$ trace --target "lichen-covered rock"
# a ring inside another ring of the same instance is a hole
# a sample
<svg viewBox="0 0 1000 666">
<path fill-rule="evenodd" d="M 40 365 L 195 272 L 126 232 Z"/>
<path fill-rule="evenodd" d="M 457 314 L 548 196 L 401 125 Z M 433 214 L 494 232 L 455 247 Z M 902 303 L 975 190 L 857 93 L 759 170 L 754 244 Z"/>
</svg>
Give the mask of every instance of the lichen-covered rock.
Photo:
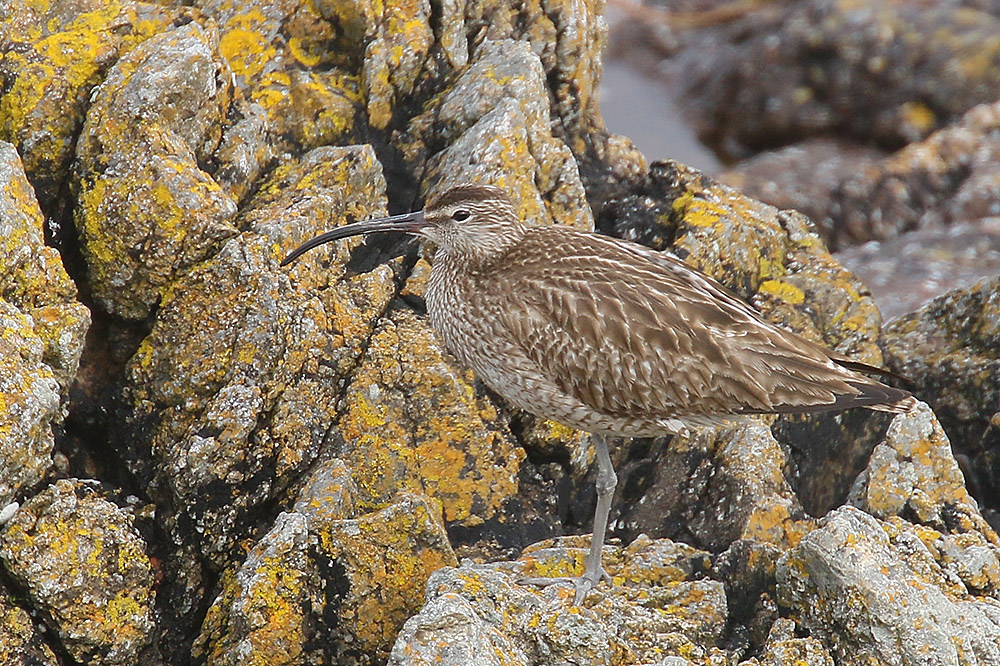
<svg viewBox="0 0 1000 666">
<path fill-rule="evenodd" d="M 66 273 L 58 253 L 44 245 L 43 217 L 15 150 L 10 144 L 0 142 L 0 321 L 0 443 L 0 506 L 5 506 L 24 489 L 39 481 L 50 465 L 53 442 L 52 426 L 62 420 L 61 398 L 65 398 L 76 372 L 90 320 L 89 310 L 77 300 L 76 288 Z"/>
<path fill-rule="evenodd" d="M 689 535 L 693 542 L 717 552 L 724 550 L 737 539 L 749 539 L 788 548 L 813 527 L 795 493 L 782 474 L 789 461 L 767 426 L 754 424 L 738 428 L 700 431 L 689 436 L 677 436 L 648 454 L 654 462 L 653 470 L 633 459 L 636 452 L 629 453 L 619 470 L 621 478 L 637 485 L 636 490 L 626 488 L 623 493 L 641 492 L 641 502 L 624 495 L 618 523 L 626 536 L 646 531 L 655 534 Z"/>
<path fill-rule="evenodd" d="M 373 507 L 382 504 L 402 489 L 424 493 L 442 502 L 445 521 L 472 527 L 490 520 L 504 522 L 504 504 L 517 494 L 519 466 L 524 457 L 523 450 L 515 446 L 494 405 L 471 385 L 471 378 L 449 363 L 426 321 L 405 310 L 391 310 L 380 323 L 344 395 L 345 409 L 332 436 L 334 452 L 350 466 L 359 489 L 359 505 Z"/>
<path fill-rule="evenodd" d="M 151 37 L 118 61 L 94 95 L 77 149 L 78 163 L 74 185 L 79 204 L 74 214 L 95 297 L 107 312 L 130 319 L 143 319 L 160 300 L 163 291 L 178 274 L 217 251 L 221 242 L 237 233 L 232 223 L 237 205 L 210 175 L 200 168 L 218 144 L 233 93 L 228 66 L 216 53 L 215 34 L 193 22 Z"/>
<path fill-rule="evenodd" d="M 0 595 L 0 663 L 10 666 L 57 666 L 59 663 L 52 649 L 46 644 L 44 632 L 39 630 L 34 620 L 27 611 L 17 605 L 6 590 L 1 590 Z"/>
<path fill-rule="evenodd" d="M 360 663 L 377 663 L 385 658 L 404 621 L 419 609 L 423 601 L 425 584 L 434 571 L 457 564 L 441 520 L 440 504 L 420 495 L 402 494 L 396 502 L 379 511 L 363 515 L 356 519 L 336 521 L 318 527 L 318 556 L 327 563 L 327 613 L 336 617 L 336 633 L 331 633 L 326 649 L 337 659 L 352 659 Z"/>
<path fill-rule="evenodd" d="M 567 145 L 553 134 L 546 119 L 551 115 L 545 88 L 545 73 L 538 58 L 524 41 L 485 41 L 477 51 L 477 56 L 457 80 L 422 113 L 411 121 L 406 137 L 400 143 L 405 155 L 418 169 L 426 159 L 426 172 L 422 180 L 425 191 L 440 193 L 455 185 L 472 181 L 481 181 L 500 186 L 509 192 L 516 206 L 527 221 L 545 224 L 555 222 L 590 230 L 593 224 L 576 163 Z"/>
<path fill-rule="evenodd" d="M 812 523 L 805 514 L 795 494 L 782 474 L 786 461 L 780 446 L 766 426 L 753 424 L 722 435 L 715 451 L 713 475 L 702 497 L 702 502 L 690 522 L 690 528 L 700 541 L 713 550 L 722 550 L 738 539 L 748 539 L 785 548 L 795 545 L 802 534 L 812 529 Z"/>
<path fill-rule="evenodd" d="M 179 12 L 153 4 L 86 0 L 82 2 L 56 0 L 44 3 L 9 3 L 0 19 L 0 88 L 5 92 L 0 98 L 0 139 L 16 145 L 24 160 L 24 167 L 44 208 L 58 215 L 64 209 L 63 190 L 92 89 L 100 83 L 108 67 L 137 44 L 163 29 Z"/>
<path fill-rule="evenodd" d="M 860 360 L 878 364 L 878 314 L 861 284 L 832 259 L 805 218 L 752 201 L 673 162 L 646 167 L 626 139 L 607 136 L 596 105 L 602 2 L 338 2 L 197 0 L 187 9 L 58 1 L 19 6 L 0 20 L 3 57 L 2 126 L 60 192 L 75 141 L 78 159 L 69 184 L 80 241 L 67 234 L 66 253 L 87 263 L 73 270 L 106 313 L 101 322 L 123 360 L 100 377 L 98 391 L 121 398 L 93 409 L 113 438 L 109 467 L 125 459 L 139 489 L 154 503 L 159 626 L 152 627 L 152 565 L 131 569 L 124 588 L 148 593 L 119 624 L 132 644 L 108 643 L 107 622 L 82 623 L 87 603 L 65 604 L 23 571 L 47 559 L 12 549 L 10 539 L 53 495 L 107 511 L 106 524 L 121 525 L 124 513 L 63 482 L 15 513 L 2 538 L 19 605 L 48 619 L 53 651 L 78 662 L 127 663 L 162 660 L 204 663 L 493 663 L 722 664 L 752 657 L 762 663 L 829 660 L 838 619 L 814 619 L 788 596 L 777 606 L 777 560 L 812 537 L 817 517 L 844 500 L 859 469 L 867 469 L 851 500 L 878 514 L 906 586 L 933 584 L 953 598 L 988 610 L 1000 576 L 995 539 L 976 519 L 937 430 L 927 421 L 890 422 L 865 414 L 740 428 L 616 446 L 623 512 L 613 531 L 673 535 L 723 553 L 716 560 L 692 546 L 639 536 L 628 546 L 605 548 L 613 585 L 600 584 L 577 609 L 566 584 L 540 589 L 518 583 L 520 575 L 578 575 L 589 536 L 546 540 L 509 562 L 525 543 L 591 523 L 587 439 L 560 426 L 515 415 L 446 355 L 425 323 L 421 297 L 434 252 L 417 253 L 393 237 L 347 240 L 317 248 L 286 268 L 277 262 L 300 242 L 337 225 L 408 209 L 461 180 L 506 186 L 529 221 L 591 227 L 590 196 L 604 228 L 670 250 L 723 280 L 774 320 Z M 75 371 L 72 285 L 60 275 L 47 287 L 59 297 L 45 302 L 5 272 L 2 287 L 19 372 L 0 379 L 38 377 L 41 431 L 50 425 Z M 53 273 L 38 230 L 29 244 L 13 243 L 18 273 Z M 963 206 L 988 208 L 989 170 L 984 170 Z M 62 57 L 35 102 L 29 81 Z M 17 613 L 10 626 L 18 645 L 35 645 Z M 452 545 L 480 561 L 457 568 Z M 72 543 L 88 542 L 92 525 L 83 519 Z M 108 347 L 102 334 L 91 341 L 97 359 Z M 93 562 L 75 567 L 60 560 L 62 580 Z M 53 206 L 52 229 L 67 222 Z M 69 101 L 63 116 L 51 100 Z M 870 465 L 866 454 L 884 439 Z"/>
<path fill-rule="evenodd" d="M 5 506 L 24 489 L 39 481 L 50 465 L 53 442 L 52 425 L 61 419 L 59 388 L 50 368 L 43 361 L 43 345 L 34 329 L 33 321 L 4 300 L 0 300 L 0 327 L 4 333 L 0 340 L 0 467 L 0 504 Z"/>
<path fill-rule="evenodd" d="M 532 546 L 515 564 L 481 565 L 464 562 L 460 567 L 443 569 L 432 575 L 427 585 L 427 598 L 423 611 L 407 621 L 392 651 L 389 663 L 395 666 L 468 663 L 509 665 L 544 663 L 638 664 L 656 662 L 668 655 L 696 654 L 723 656 L 714 646 L 722 641 L 727 613 L 726 597 L 721 582 L 697 579 L 695 572 L 703 571 L 709 554 L 664 540 L 639 539 L 626 549 L 605 547 L 604 564 L 615 584 L 597 588 L 580 608 L 572 606 L 573 586 L 557 585 L 540 588 L 518 582 L 519 577 L 564 576 L 579 573 L 587 540 L 569 537 Z"/>
<path fill-rule="evenodd" d="M 295 512 L 280 514 L 269 532 L 255 545 L 243 563 L 223 576 L 222 591 L 208 612 L 192 655 L 210 665 L 233 664 L 292 664 L 328 661 L 364 664 L 381 661 L 404 620 L 418 610 L 427 576 L 438 568 L 457 563 L 442 525 L 439 503 L 419 495 L 403 494 L 381 510 L 358 516 L 353 509 L 353 497 L 357 492 L 343 463 L 335 459 L 319 466 L 299 491 Z M 332 491 L 332 507 L 322 507 L 318 493 Z"/>
<path fill-rule="evenodd" d="M 837 662 L 850 665 L 871 663 L 898 664 L 925 663 L 1000 664 L 1000 603 L 987 598 L 974 598 L 950 584 L 921 541 L 906 532 L 894 535 L 873 517 L 849 506 L 836 510 L 821 521 L 821 527 L 805 536 L 797 547 L 788 552 L 779 563 L 777 573 L 779 601 L 797 622 L 832 648 Z"/>
<path fill-rule="evenodd" d="M 1000 279 L 994 278 L 939 297 L 917 312 L 904 316 L 890 324 L 886 329 L 884 347 L 889 368 L 912 381 L 915 390 L 933 409 L 950 440 L 960 461 L 966 461 L 962 471 L 979 498 L 991 512 L 996 512 L 1000 506 L 993 498 L 1000 497 L 1000 444 L 997 407 L 1000 403 L 1000 288 Z M 945 439 L 944 434 L 925 425 L 921 439 L 926 445 L 917 451 L 932 452 Z M 949 472 L 952 488 L 956 485 L 956 472 Z"/>
<path fill-rule="evenodd" d="M 69 655 L 76 661 L 99 666 L 124 666 L 143 662 L 151 654 L 155 628 L 153 574 L 144 541 L 133 526 L 131 517 L 116 505 L 101 497 L 96 483 L 76 480 L 61 480 L 28 500 L 0 532 L 0 558 L 10 575 L 25 592 L 33 606 L 43 612 L 47 622 Z"/>
<path fill-rule="evenodd" d="M 213 666 L 245 664 L 249 666 L 268 664 L 276 666 L 304 663 L 315 620 L 322 615 L 322 591 L 316 583 L 314 565 L 310 560 L 308 531 L 306 517 L 297 513 L 281 513 L 271 530 L 255 546 L 241 566 L 232 574 L 227 574 L 222 583 L 222 592 L 208 611 L 201 634 L 195 644 L 193 657 L 203 663 Z"/>
<path fill-rule="evenodd" d="M 215 0 L 201 0 L 194 4 L 214 18 L 219 26 L 219 50 L 232 69 L 237 87 L 261 110 L 269 145 L 276 153 L 298 152 L 323 145 L 345 143 L 364 125 L 363 110 L 362 81 L 355 67 L 356 44 L 344 38 L 345 26 L 339 26 L 336 18 L 329 16 L 325 3 L 247 1 L 238 3 Z"/>
<path fill-rule="evenodd" d="M 858 479 L 850 497 L 852 503 L 877 518 L 886 519 L 897 516 L 941 530 L 978 531 L 1000 547 L 1000 540 L 982 517 L 976 504 L 967 491 L 961 471 L 952 454 L 948 439 L 931 410 L 925 404 L 918 411 L 895 418 L 889 428 L 885 441 L 876 447 L 865 471 Z"/>
<path fill-rule="evenodd" d="M 131 453 L 134 470 L 150 483 L 149 493 L 161 503 L 161 515 L 177 542 L 189 545 L 219 567 L 226 566 L 243 529 L 258 520 L 252 509 L 284 488 L 313 462 L 338 412 L 338 399 L 379 315 L 395 292 L 396 284 L 389 265 L 361 275 L 347 276 L 345 266 L 358 242 L 327 246 L 337 262 L 321 271 L 317 266 L 331 255 L 318 250 L 289 271 L 277 267 L 277 259 L 301 240 L 348 217 L 365 217 L 382 210 L 383 182 L 379 165 L 368 147 L 321 148 L 273 172 L 241 216 L 242 234 L 227 241 L 220 251 L 169 286 L 153 328 L 128 364 L 126 395 L 132 410 L 131 427 L 148 451 L 137 449 Z"/>
</svg>

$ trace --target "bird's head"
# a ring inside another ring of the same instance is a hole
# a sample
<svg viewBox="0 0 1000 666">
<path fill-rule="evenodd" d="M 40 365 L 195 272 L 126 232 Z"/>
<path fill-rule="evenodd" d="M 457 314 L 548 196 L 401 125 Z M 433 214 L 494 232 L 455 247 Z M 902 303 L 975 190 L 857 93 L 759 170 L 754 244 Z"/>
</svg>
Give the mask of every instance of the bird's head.
<svg viewBox="0 0 1000 666">
<path fill-rule="evenodd" d="M 289 264 L 305 252 L 324 243 L 357 235 L 382 232 L 406 232 L 428 239 L 437 245 L 439 255 L 459 257 L 470 262 L 485 261 L 497 256 L 520 241 L 525 229 L 511 201 L 504 191 L 496 187 L 477 185 L 461 185 L 448 190 L 428 204 L 424 210 L 390 217 L 363 221 L 337 228 L 315 237 L 292 251 L 282 262 L 282 266 Z"/>
</svg>

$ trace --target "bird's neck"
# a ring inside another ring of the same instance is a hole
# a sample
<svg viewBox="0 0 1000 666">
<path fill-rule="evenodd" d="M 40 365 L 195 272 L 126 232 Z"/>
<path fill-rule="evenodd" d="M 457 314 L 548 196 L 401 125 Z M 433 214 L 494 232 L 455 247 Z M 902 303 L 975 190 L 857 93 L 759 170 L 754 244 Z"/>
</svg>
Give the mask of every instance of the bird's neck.
<svg viewBox="0 0 1000 666">
<path fill-rule="evenodd" d="M 451 274 L 482 274 L 491 270 L 504 261 L 509 252 L 522 243 L 528 228 L 521 225 L 512 225 L 502 233 L 479 234 L 473 237 L 464 238 L 454 243 L 440 245 L 435 255 L 435 266 L 440 265 L 443 272 Z"/>
</svg>

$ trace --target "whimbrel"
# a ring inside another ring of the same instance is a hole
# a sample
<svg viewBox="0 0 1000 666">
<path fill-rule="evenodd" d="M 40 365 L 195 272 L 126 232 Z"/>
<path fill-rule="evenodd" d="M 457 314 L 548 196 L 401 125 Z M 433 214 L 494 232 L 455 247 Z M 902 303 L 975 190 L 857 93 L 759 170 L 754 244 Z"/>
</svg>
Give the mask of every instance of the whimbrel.
<svg viewBox="0 0 1000 666">
<path fill-rule="evenodd" d="M 524 224 L 506 193 L 494 187 L 464 185 L 450 189 L 421 211 L 346 225 L 313 238 L 284 258 L 283 266 L 320 244 L 356 235 L 390 231 L 409 232 L 438 245 L 425 296 L 431 327 L 451 353 L 472 369 L 487 386 L 521 410 L 591 433 L 598 465 L 596 507 L 592 540 L 583 575 L 574 579 L 577 605 L 589 590 L 608 577 L 601 564 L 601 553 L 616 480 L 606 438 L 610 436 L 647 437 L 686 432 L 686 428 L 734 423 L 754 414 L 815 412 L 859 407 L 897 413 L 911 410 L 916 400 L 905 391 L 886 386 L 858 372 L 879 370 L 851 360 L 769 322 L 716 281 L 669 255 L 633 243 L 564 226 L 535 227 Z"/>
</svg>

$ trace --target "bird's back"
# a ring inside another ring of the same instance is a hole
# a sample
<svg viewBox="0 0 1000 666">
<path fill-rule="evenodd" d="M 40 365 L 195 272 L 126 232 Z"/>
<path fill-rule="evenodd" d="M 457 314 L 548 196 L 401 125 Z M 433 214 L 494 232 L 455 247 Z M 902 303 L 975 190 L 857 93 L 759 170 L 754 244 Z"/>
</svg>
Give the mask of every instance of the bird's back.
<svg viewBox="0 0 1000 666">
<path fill-rule="evenodd" d="M 905 391 L 888 387 L 841 365 L 827 349 L 770 323 L 719 284 L 672 257 L 632 243 L 562 227 L 532 227 L 516 246 L 481 271 L 464 271 L 459 257 L 447 257 L 427 297 L 432 322 L 452 352 L 474 368 L 486 384 L 521 408 L 580 429 L 617 435 L 650 436 L 679 430 L 679 426 L 713 424 L 746 414 L 819 411 L 860 406 L 904 412 L 914 401 Z"/>
</svg>

